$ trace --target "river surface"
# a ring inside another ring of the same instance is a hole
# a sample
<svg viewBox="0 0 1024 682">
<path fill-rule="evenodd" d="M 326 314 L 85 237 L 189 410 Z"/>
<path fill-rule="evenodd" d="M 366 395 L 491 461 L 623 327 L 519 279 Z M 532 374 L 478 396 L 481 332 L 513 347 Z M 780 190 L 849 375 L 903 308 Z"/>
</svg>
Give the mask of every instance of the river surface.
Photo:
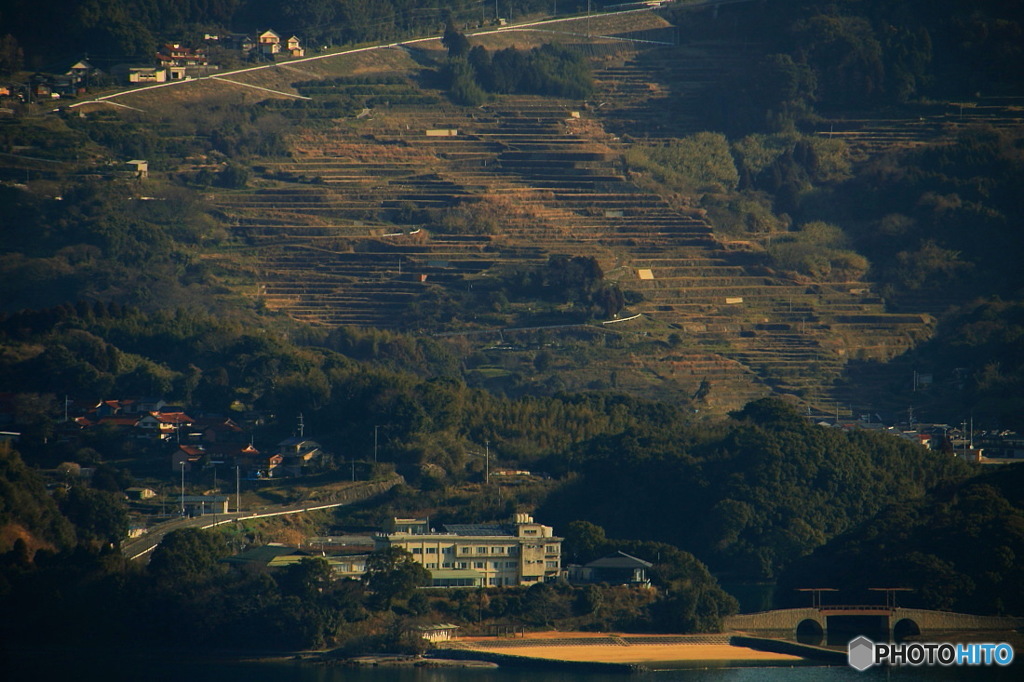
<svg viewBox="0 0 1024 682">
<path fill-rule="evenodd" d="M 970 680 L 989 680 L 1007 682 L 1024 680 L 1024 664 L 1018 663 L 1007 668 L 924 668 L 874 669 L 861 673 L 849 667 L 787 666 L 765 667 L 731 667 L 727 664 L 713 667 L 694 667 L 669 671 L 626 674 L 503 669 L 417 668 L 384 667 L 368 668 L 285 662 L 234 663 L 190 660 L 183 656 L 101 656 L 84 653 L 69 655 L 38 653 L 4 657 L 0 678 L 8 682 L 248 682 L 704 682 L 842 682 L 846 681 L 903 682 Z"/>
</svg>

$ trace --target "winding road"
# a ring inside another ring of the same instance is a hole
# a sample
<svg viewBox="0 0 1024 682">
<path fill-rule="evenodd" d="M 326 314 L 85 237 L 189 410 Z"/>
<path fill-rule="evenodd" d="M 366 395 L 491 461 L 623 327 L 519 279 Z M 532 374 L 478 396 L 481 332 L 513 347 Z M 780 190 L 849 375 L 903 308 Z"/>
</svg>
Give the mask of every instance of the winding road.
<svg viewBox="0 0 1024 682">
<path fill-rule="evenodd" d="M 194 517 L 178 518 L 163 522 L 151 527 L 145 535 L 122 544 L 121 553 L 129 560 L 142 559 L 154 550 L 168 533 L 185 528 L 193 528 L 206 529 L 237 521 L 295 514 L 335 508 L 359 502 L 384 491 L 405 480 L 398 476 L 394 478 L 348 489 L 346 499 L 332 502 L 316 501 L 287 505 L 262 507 L 249 511 L 231 512 L 224 514 L 207 514 Z"/>
</svg>

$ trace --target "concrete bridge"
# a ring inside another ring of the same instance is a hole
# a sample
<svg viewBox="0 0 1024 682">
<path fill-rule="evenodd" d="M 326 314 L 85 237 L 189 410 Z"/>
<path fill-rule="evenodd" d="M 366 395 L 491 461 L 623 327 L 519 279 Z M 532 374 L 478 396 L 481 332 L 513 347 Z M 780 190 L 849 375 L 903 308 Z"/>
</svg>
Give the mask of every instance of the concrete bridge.
<svg viewBox="0 0 1024 682">
<path fill-rule="evenodd" d="M 769 636 L 812 640 L 826 638 L 831 629 L 848 633 L 862 629 L 877 635 L 887 633 L 890 642 L 921 634 L 978 630 L 1005 631 L 1024 627 L 1024 618 L 977 615 L 879 605 L 827 605 L 804 608 L 784 609 L 726 617 L 723 624 L 726 630 Z"/>
</svg>

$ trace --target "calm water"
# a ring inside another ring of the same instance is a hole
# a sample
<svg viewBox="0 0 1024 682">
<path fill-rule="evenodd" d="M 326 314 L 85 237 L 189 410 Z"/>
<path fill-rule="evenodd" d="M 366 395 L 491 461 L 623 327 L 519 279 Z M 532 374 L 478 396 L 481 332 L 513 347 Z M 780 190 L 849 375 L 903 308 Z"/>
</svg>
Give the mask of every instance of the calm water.
<svg viewBox="0 0 1024 682">
<path fill-rule="evenodd" d="M 1019 663 L 1005 669 L 936 668 L 876 670 L 860 673 L 848 667 L 731 667 L 699 668 L 627 675 L 499 669 L 483 670 L 459 669 L 360 668 L 289 663 L 234 663 L 186 661 L 161 658 L 132 657 L 115 659 L 78 654 L 67 661 L 61 656 L 39 654 L 7 658 L 0 669 L 0 678 L 9 682 L 123 682 L 498 682 L 839 682 L 855 680 L 877 682 L 916 682 L 926 680 L 992 680 L 1006 682 L 1024 680 L 1024 665 Z"/>
</svg>

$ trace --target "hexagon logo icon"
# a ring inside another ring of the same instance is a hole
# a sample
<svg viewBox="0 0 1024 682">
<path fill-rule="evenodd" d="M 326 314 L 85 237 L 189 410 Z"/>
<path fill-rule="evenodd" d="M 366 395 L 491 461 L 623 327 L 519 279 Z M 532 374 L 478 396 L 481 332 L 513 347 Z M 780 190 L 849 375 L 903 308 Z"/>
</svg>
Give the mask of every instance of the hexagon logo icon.
<svg viewBox="0 0 1024 682">
<path fill-rule="evenodd" d="M 863 671 L 870 667 L 874 664 L 874 643 L 864 636 L 860 636 L 848 643 L 848 661 L 849 665 L 859 671 Z"/>
</svg>

